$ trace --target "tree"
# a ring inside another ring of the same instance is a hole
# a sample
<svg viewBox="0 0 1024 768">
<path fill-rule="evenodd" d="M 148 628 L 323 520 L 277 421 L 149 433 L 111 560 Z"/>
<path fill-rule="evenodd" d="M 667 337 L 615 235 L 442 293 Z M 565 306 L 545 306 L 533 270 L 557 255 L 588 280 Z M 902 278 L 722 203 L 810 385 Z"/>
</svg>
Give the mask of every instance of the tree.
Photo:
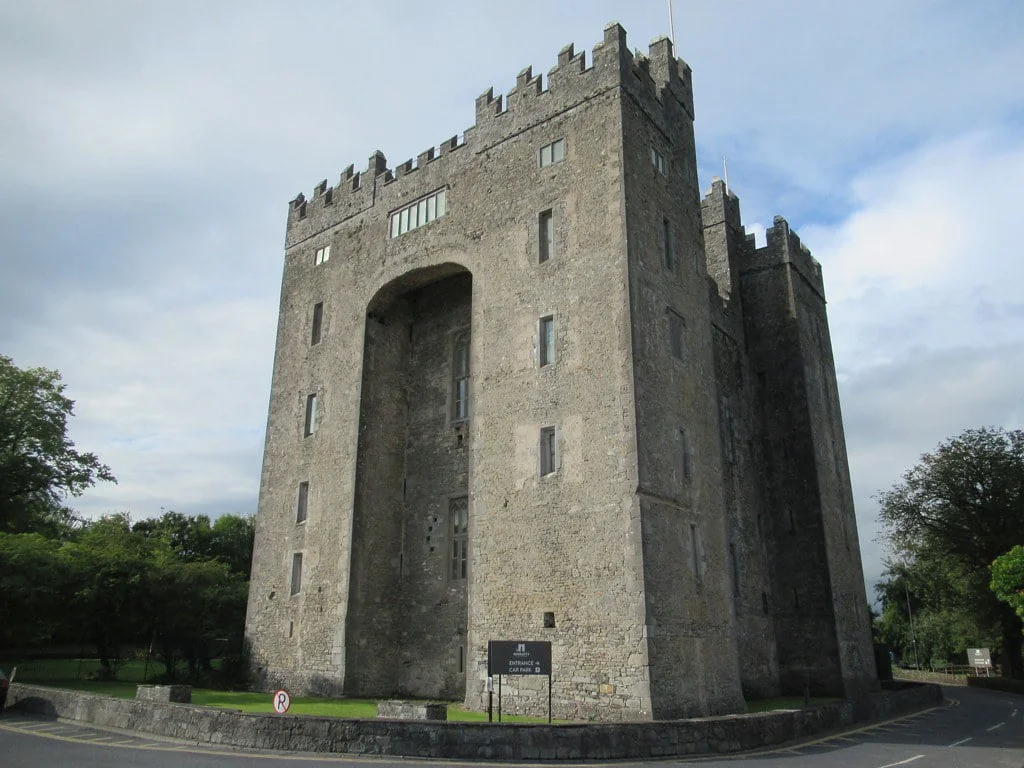
<svg viewBox="0 0 1024 768">
<path fill-rule="evenodd" d="M 899 555 L 911 561 L 945 562 L 959 569 L 965 584 L 969 584 L 976 618 L 990 611 L 999 617 L 1005 669 L 1013 677 L 1024 677 L 1021 657 L 1022 635 L 1021 620 L 1009 606 L 996 602 L 987 586 L 990 580 L 990 564 L 1011 545 L 1024 542 L 1024 432 L 984 428 L 969 430 L 941 444 L 934 452 L 924 455 L 893 488 L 879 496 L 881 506 L 880 517 L 892 547 Z"/>
<path fill-rule="evenodd" d="M 70 587 L 67 569 L 59 554 L 60 542 L 37 534 L 12 534 L 0 533 L 0 618 L 0 648 L 24 648 L 47 644 L 68 627 L 65 597 Z"/>
<path fill-rule="evenodd" d="M 74 402 L 64 395 L 65 388 L 58 371 L 41 368 L 19 369 L 10 358 L 0 355 L 0 531 L 14 533 L 37 532 L 52 536 L 66 530 L 74 516 L 64 503 L 68 496 L 78 496 L 98 480 L 117 482 L 109 469 L 93 453 L 80 453 L 67 435 L 68 419 L 73 413 Z"/>
<path fill-rule="evenodd" d="M 991 569 L 992 576 L 990 586 L 996 596 L 1015 610 L 1019 617 L 1024 618 L 1024 546 L 1017 545 L 1007 553 L 995 559 L 992 564 Z"/>
</svg>

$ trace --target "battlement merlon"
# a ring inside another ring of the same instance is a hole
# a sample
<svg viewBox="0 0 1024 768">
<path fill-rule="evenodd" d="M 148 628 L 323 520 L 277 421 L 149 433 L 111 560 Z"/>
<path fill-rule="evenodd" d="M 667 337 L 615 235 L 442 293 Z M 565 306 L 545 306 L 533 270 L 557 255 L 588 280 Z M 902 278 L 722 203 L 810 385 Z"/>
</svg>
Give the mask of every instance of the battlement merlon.
<svg viewBox="0 0 1024 768">
<path fill-rule="evenodd" d="M 773 226 L 766 230 L 766 246 L 756 250 L 753 255 L 741 268 L 741 273 L 749 268 L 754 269 L 764 266 L 782 264 L 789 264 L 800 274 L 811 288 L 825 302 L 825 293 L 821 266 L 782 216 L 775 216 Z"/>
<path fill-rule="evenodd" d="M 743 231 L 741 217 L 739 199 L 725 184 L 719 177 L 713 177 L 711 186 L 703 196 L 701 209 L 703 226 L 708 227 L 723 223 L 738 231 Z"/>
<path fill-rule="evenodd" d="M 433 147 L 418 155 L 414 164 L 409 160 L 390 171 L 383 153 L 375 152 L 365 173 L 355 173 L 349 165 L 336 187 L 319 184 L 309 200 L 302 194 L 290 202 L 288 227 L 301 223 L 304 230 L 314 223 L 306 217 L 310 206 L 328 206 L 341 201 L 343 191 L 360 198 L 374 185 L 366 183 L 366 178 L 373 180 L 382 177 L 385 185 L 411 174 L 428 163 L 445 160 L 445 156 L 464 146 L 476 152 L 545 120 L 609 88 L 621 86 L 653 108 L 659 105 L 666 110 L 669 95 L 681 104 L 692 120 L 693 113 L 692 72 L 683 60 L 675 58 L 671 41 L 661 36 L 650 43 L 647 56 L 631 53 L 626 43 L 626 31 L 615 21 L 605 27 L 602 41 L 593 46 L 591 67 L 587 68 L 585 52 L 576 53 L 572 44 L 563 47 L 557 57 L 556 65 L 548 72 L 546 89 L 542 75 L 534 75 L 532 67 L 524 68 L 517 77 L 515 87 L 504 97 L 490 88 L 476 99 L 476 123 L 465 131 L 462 143 L 455 137 L 442 142 L 437 152 Z M 358 200 L 350 200 L 341 207 L 349 210 L 360 207 Z M 316 220 L 325 222 L 332 216 L 317 216 Z"/>
</svg>

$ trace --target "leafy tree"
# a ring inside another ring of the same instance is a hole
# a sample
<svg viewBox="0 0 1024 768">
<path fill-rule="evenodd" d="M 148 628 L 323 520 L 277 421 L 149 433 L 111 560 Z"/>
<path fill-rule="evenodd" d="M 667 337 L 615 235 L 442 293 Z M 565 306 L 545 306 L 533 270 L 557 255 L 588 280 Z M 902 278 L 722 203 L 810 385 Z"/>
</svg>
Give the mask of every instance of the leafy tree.
<svg viewBox="0 0 1024 768">
<path fill-rule="evenodd" d="M 1024 619 L 1024 546 L 1018 545 L 1006 553 L 995 559 L 991 567 L 992 578 L 989 586 L 998 598 L 1013 608 L 1020 617 Z"/>
<path fill-rule="evenodd" d="M 989 589 L 990 565 L 1010 544 L 1024 543 L 1024 432 L 982 428 L 969 430 L 941 444 L 934 452 L 922 456 L 919 463 L 905 473 L 901 481 L 879 497 L 881 505 L 880 517 L 894 550 L 909 561 L 943 564 L 958 570 L 962 585 L 970 597 L 966 609 L 980 625 L 991 615 L 998 616 L 1005 667 L 1011 677 L 1024 677 L 1021 658 L 1022 628 L 1020 617 L 1007 605 L 997 602 Z"/>
<path fill-rule="evenodd" d="M 251 564 L 254 536 L 254 518 L 231 515 L 222 515 L 212 525 L 206 515 L 189 516 L 173 511 L 168 511 L 158 518 L 142 520 L 134 524 L 133 531 L 151 539 L 164 541 L 183 562 L 199 562 L 215 559 L 228 565 L 232 571 L 248 578 Z"/>
<path fill-rule="evenodd" d="M 66 612 L 62 605 L 69 586 L 68 570 L 60 557 L 60 542 L 35 534 L 0 534 L 0 618 L 0 647 L 26 647 L 43 645 L 53 640 L 66 626 Z"/>
<path fill-rule="evenodd" d="M 64 395 L 65 388 L 58 371 L 43 368 L 19 369 L 10 358 L 0 355 L 0 531 L 13 533 L 38 532 L 52 536 L 67 530 L 74 517 L 64 503 L 66 497 L 79 495 L 98 480 L 117 482 L 109 469 L 94 454 L 78 452 L 67 434 L 68 419 L 73 413 L 74 402 Z"/>
</svg>

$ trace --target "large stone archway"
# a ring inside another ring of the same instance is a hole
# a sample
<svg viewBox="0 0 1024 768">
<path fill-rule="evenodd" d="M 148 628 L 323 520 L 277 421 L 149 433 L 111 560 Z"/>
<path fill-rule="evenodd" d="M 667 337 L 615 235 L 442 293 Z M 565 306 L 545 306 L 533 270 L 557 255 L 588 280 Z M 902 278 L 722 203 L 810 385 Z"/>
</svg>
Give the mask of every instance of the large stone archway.
<svg viewBox="0 0 1024 768">
<path fill-rule="evenodd" d="M 346 692 L 350 695 L 399 695 L 429 698 L 461 698 L 465 685 L 467 608 L 469 352 L 472 300 L 472 276 L 465 268 L 449 263 L 407 273 L 381 288 L 367 306 L 365 330 L 346 639 Z"/>
</svg>

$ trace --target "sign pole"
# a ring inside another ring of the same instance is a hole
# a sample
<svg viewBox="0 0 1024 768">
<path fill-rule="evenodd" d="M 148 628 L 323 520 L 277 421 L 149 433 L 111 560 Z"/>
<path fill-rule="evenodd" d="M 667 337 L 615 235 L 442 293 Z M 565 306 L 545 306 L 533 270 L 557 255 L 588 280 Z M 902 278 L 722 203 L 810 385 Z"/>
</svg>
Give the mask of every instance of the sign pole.
<svg viewBox="0 0 1024 768">
<path fill-rule="evenodd" d="M 501 723 L 502 721 L 502 675 L 498 674 L 498 722 Z"/>
<path fill-rule="evenodd" d="M 548 677 L 549 681 L 548 702 L 548 723 L 550 724 L 552 721 L 552 676 L 549 671 Z"/>
</svg>

